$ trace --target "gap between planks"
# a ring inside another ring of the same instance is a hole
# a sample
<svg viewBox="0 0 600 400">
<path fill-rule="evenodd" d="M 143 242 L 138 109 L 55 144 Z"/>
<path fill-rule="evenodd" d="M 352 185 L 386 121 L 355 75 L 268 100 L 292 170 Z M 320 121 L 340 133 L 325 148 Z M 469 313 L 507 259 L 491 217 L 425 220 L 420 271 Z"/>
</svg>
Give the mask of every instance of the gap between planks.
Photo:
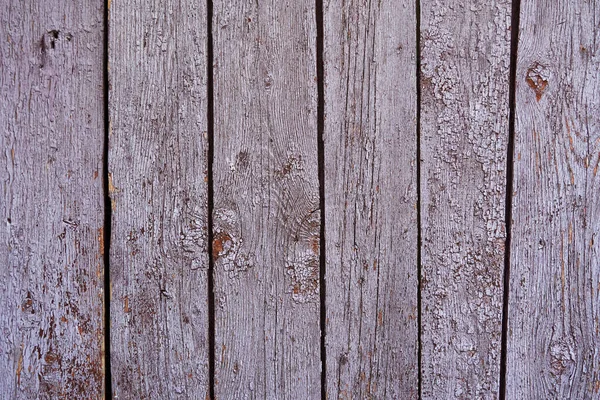
<svg viewBox="0 0 600 400">
<path fill-rule="evenodd" d="M 326 271 L 325 214 L 325 180 L 324 171 L 325 167 L 324 142 L 324 112 L 325 108 L 324 91 L 324 41 L 323 8 L 323 0 L 316 0 L 316 56 L 318 104 L 317 105 L 317 127 L 318 161 L 319 201 L 320 212 L 319 259 L 319 284 L 320 316 L 320 346 L 321 368 L 321 399 L 326 400 L 327 396 L 327 389 L 326 385 L 327 379 L 326 336 L 326 283 L 325 279 Z"/>
<path fill-rule="evenodd" d="M 520 20 L 520 0 L 513 0 L 511 14 L 511 31 L 509 85 L 509 133 L 507 147 L 506 190 L 505 205 L 505 229 L 506 233 L 504 259 L 503 294 L 502 325 L 499 388 L 499 400 L 505 400 L 506 396 L 506 369 L 507 351 L 508 321 L 510 270 L 512 211 L 514 164 L 515 115 L 516 95 L 516 74 Z"/>
<path fill-rule="evenodd" d="M 418 399 L 421 400 L 422 396 L 422 292 L 421 294 L 422 282 L 421 253 L 422 241 L 421 208 L 421 105 L 421 42 L 420 38 L 421 18 L 421 7 L 420 0 L 415 0 L 416 24 L 415 23 L 416 30 L 415 40 L 416 50 L 416 112 L 416 157 L 417 161 L 416 172 L 417 198 L 417 264 L 417 357 L 417 366 L 418 370 L 417 379 L 417 387 Z"/>
<path fill-rule="evenodd" d="M 104 135 L 103 158 L 102 162 L 103 170 L 104 217 L 103 242 L 104 280 L 104 368 L 105 379 L 104 398 L 113 400 L 111 367 L 110 326 L 110 308 L 111 294 L 110 271 L 110 248 L 111 232 L 112 210 L 109 185 L 109 165 L 108 161 L 109 147 L 110 122 L 109 109 L 109 49 L 109 2 L 105 2 L 103 12 L 103 30 L 103 67 L 102 71 L 103 77 L 103 103 Z"/>
<path fill-rule="evenodd" d="M 208 142 L 207 169 L 208 180 L 207 185 L 207 228 L 208 232 L 207 241 L 208 262 L 209 261 L 207 277 L 208 277 L 207 291 L 208 293 L 208 358 L 209 356 L 208 369 L 209 386 L 208 390 L 210 399 L 215 399 L 215 349 L 216 343 L 215 336 L 215 312 L 214 289 L 214 269 L 213 242 L 214 237 L 213 230 L 214 188 L 213 171 L 214 149 L 214 73 L 213 68 L 214 56 L 212 30 L 213 8 L 213 0 L 207 0 L 206 7 L 207 5 L 207 60 L 206 64 L 207 68 L 207 138 Z"/>
</svg>

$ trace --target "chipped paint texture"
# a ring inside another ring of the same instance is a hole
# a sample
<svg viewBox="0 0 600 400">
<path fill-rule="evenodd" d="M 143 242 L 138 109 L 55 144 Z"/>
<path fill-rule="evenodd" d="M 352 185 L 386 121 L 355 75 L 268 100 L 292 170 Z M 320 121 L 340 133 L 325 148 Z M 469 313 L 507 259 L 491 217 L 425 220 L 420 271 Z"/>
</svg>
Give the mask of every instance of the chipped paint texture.
<svg viewBox="0 0 600 400">
<path fill-rule="evenodd" d="M 104 389 L 103 328 L 103 191 L 101 179 L 94 179 L 94 171 L 101 171 L 104 133 L 102 78 L 103 6 L 101 2 L 85 0 L 78 2 L 11 2 L 3 4 L 0 14 L 0 94 L 0 249 L 0 398 L 5 399 L 102 399 Z"/>
<path fill-rule="evenodd" d="M 417 209 L 416 56 L 416 2 L 411 0 L 385 1 L 324 1 L 325 112 L 324 151 L 326 256 L 326 312 L 327 396 L 331 399 L 417 399 L 418 393 L 417 332 Z"/>
<path fill-rule="evenodd" d="M 212 388 L 217 399 L 497 399 L 600 399 L 600 6 L 593 0 L 314 0 L 262 1 L 134 0 L 12 1 L 0 5 L 0 399 L 102 399 L 105 394 L 105 331 L 110 330 L 113 399 L 210 399 Z M 511 37 L 516 38 L 514 163 L 508 167 Z M 507 317 L 505 394 L 500 393 L 502 318 Z M 506 250 L 505 201 L 511 200 L 511 248 Z M 503 293 L 505 261 L 510 262 L 509 293 Z M 323 99 L 319 104 L 317 70 L 322 62 Z M 512 6 L 519 6 L 520 27 L 512 26 Z M 212 47 L 208 47 L 208 11 L 212 11 Z M 110 279 L 104 281 L 105 257 L 109 257 Z M 110 320 L 105 327 L 106 298 L 110 299 Z"/>
<path fill-rule="evenodd" d="M 470 2 L 421 0 L 421 140 L 422 292 L 422 399 L 495 399 L 498 395 L 502 310 L 505 230 L 504 221 L 506 178 L 506 148 L 508 137 L 511 0 L 503 0 Z"/>
<path fill-rule="evenodd" d="M 583 0 L 549 2 L 538 0 L 522 0 L 516 79 L 515 153 L 522 155 L 515 160 L 511 261 L 510 295 L 507 355 L 507 398 L 533 399 L 600 399 L 600 239 L 600 181 L 596 174 L 600 158 L 600 42 L 599 38 L 600 4 Z"/>
<path fill-rule="evenodd" d="M 272 2 L 243 2 L 216 0 L 213 4 L 214 72 L 214 234 L 212 248 L 215 259 L 214 267 L 216 350 L 215 371 L 215 394 L 217 398 L 288 398 L 311 399 L 320 397 L 320 349 L 318 272 L 320 219 L 317 164 L 317 132 L 316 31 L 314 1 Z"/>
<path fill-rule="evenodd" d="M 206 6 L 202 2 L 166 0 L 149 2 L 139 1 L 114 1 L 110 8 L 109 62 L 110 66 L 109 109 L 110 113 L 109 190 L 113 205 L 110 259 L 112 290 L 111 315 L 111 346 L 112 387 L 116 399 L 177 399 L 204 398 L 208 393 L 208 267 L 207 184 L 204 179 L 207 170 L 206 109 Z"/>
</svg>

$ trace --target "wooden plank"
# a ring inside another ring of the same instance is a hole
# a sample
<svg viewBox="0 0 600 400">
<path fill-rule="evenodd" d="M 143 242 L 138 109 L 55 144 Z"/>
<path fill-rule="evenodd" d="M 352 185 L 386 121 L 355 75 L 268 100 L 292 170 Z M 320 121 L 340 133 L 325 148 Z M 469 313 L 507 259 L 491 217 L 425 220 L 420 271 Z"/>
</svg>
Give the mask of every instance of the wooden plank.
<svg viewBox="0 0 600 400">
<path fill-rule="evenodd" d="M 417 194 L 416 169 L 417 165 L 416 100 L 416 4 L 413 0 L 369 2 L 331 0 L 324 3 L 325 123 L 324 127 L 326 262 L 326 306 L 327 396 L 331 399 L 368 399 L 373 398 L 416 399 L 418 395 L 417 256 Z"/>
<path fill-rule="evenodd" d="M 505 232 L 506 149 L 508 137 L 511 2 L 507 0 L 465 3 L 457 0 L 443 2 L 428 0 L 421 2 L 421 132 L 422 176 L 421 180 L 422 252 L 422 393 L 423 399 L 456 398 L 467 399 L 494 398 L 498 396 L 499 385 Z"/>
<path fill-rule="evenodd" d="M 215 0 L 213 25 L 214 45 L 214 230 L 213 255 L 215 262 L 215 327 L 216 331 L 215 394 L 217 398 L 251 398 L 312 399 L 320 397 L 319 237 L 320 225 L 317 136 L 316 32 L 314 0 L 268 2 Z"/>
<path fill-rule="evenodd" d="M 103 246 L 104 202 L 102 181 L 104 130 L 103 99 L 103 1 L 83 0 L 78 2 L 6 2 L 0 11 L 0 211 L 0 397 L 6 399 L 101 398 L 104 390 L 103 275 Z"/>
<path fill-rule="evenodd" d="M 110 188 L 112 204 L 111 267 L 111 352 L 114 397 L 130 399 L 205 398 L 208 394 L 208 265 L 207 192 L 206 3 L 195 1 L 158 0 L 152 1 L 112 1 L 109 14 L 110 116 L 111 130 L 109 138 Z"/>
<path fill-rule="evenodd" d="M 583 0 L 551 2 L 522 0 L 516 81 L 515 155 L 509 317 L 509 333 L 507 343 L 507 398 L 536 399 L 598 399 L 600 394 L 600 210 L 598 173 L 600 161 L 600 43 L 597 38 L 600 31 L 600 5 Z"/>
</svg>

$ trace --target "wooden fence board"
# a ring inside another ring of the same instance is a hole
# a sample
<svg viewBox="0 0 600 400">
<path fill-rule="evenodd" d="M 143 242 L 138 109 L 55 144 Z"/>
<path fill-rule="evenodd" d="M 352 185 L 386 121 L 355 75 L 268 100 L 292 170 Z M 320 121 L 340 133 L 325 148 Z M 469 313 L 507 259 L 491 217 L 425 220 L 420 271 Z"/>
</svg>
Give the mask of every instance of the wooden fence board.
<svg viewBox="0 0 600 400">
<path fill-rule="evenodd" d="M 269 2 L 215 0 L 213 25 L 214 45 L 214 227 L 213 256 L 215 260 L 215 327 L 216 331 L 215 392 L 217 398 L 250 398 L 311 399 L 320 397 L 319 258 L 320 220 L 317 159 L 317 99 L 315 2 L 308 0 Z"/>
<path fill-rule="evenodd" d="M 208 393 L 208 283 L 207 178 L 206 6 L 204 2 L 167 0 L 126 2 L 113 0 L 109 12 L 110 130 L 109 137 L 110 193 L 112 205 L 111 266 L 111 354 L 114 398 L 150 399 L 185 398 L 205 398 Z"/>
<path fill-rule="evenodd" d="M 94 0 L 84 0 L 77 2 L 7 2 L 0 11 L 0 212 L 0 398 L 12 399 L 101 398 L 104 390 L 103 275 L 103 243 L 104 205 L 102 178 L 104 131 L 103 95 L 103 2 Z"/>
<path fill-rule="evenodd" d="M 521 25 L 516 76 L 516 110 L 514 184 L 507 368 L 507 398 L 536 399 L 595 399 L 600 397 L 600 233 L 600 181 L 598 177 L 600 158 L 600 66 L 599 51 L 600 5 L 583 0 L 550 2 L 523 0 L 521 6 Z"/>
<path fill-rule="evenodd" d="M 324 3 L 325 113 L 324 145 L 326 256 L 326 306 L 327 398 L 357 399 L 378 398 L 416 399 L 418 395 L 417 224 L 416 39 L 416 5 L 414 1 L 349 2 L 333 0 Z"/>
<path fill-rule="evenodd" d="M 505 227 L 506 147 L 509 133 L 508 116 L 511 4 L 509 0 L 464 3 L 456 0 L 443 2 L 427 0 L 421 2 L 421 142 L 422 284 L 422 399 L 492 399 L 498 395 L 501 344 Z"/>
</svg>

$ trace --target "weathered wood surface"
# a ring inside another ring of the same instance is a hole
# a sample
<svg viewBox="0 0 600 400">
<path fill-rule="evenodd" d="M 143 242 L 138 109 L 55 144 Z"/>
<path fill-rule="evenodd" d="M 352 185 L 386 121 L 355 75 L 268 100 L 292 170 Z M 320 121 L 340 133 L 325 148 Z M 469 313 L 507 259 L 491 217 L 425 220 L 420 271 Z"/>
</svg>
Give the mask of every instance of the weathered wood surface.
<svg viewBox="0 0 600 400">
<path fill-rule="evenodd" d="M 268 2 L 215 0 L 213 25 L 214 45 L 214 228 L 213 255 L 215 262 L 215 327 L 216 331 L 215 394 L 217 398 L 251 398 L 312 399 L 320 397 L 319 250 L 320 218 L 318 180 L 316 43 L 315 2 L 307 0 Z"/>
<path fill-rule="evenodd" d="M 210 3 L 186 0 L 60 2 L 11 2 L 0 10 L 0 399 L 102 398 L 104 393 L 104 328 L 111 329 L 112 388 L 115 399 L 210 398 L 209 323 L 214 322 L 214 391 L 217 398 L 315 399 L 319 398 L 494 399 L 499 397 L 505 231 L 505 210 L 509 99 L 511 0 L 471 1 L 414 0 L 367 2 L 331 0 L 323 1 L 323 200 L 319 194 L 318 162 L 317 3 L 307 0 L 271 2 L 212 0 L 214 60 L 208 60 L 207 19 Z M 516 113 L 505 397 L 509 399 L 600 399 L 600 183 L 597 177 L 600 167 L 600 10 L 594 2 L 521 0 L 519 44 L 516 68 Z M 104 251 L 110 249 L 111 308 L 109 328 L 104 322 Z M 320 305 L 321 199 L 324 204 L 326 303 Z M 109 144 L 107 183 L 112 207 L 104 211 L 103 153 L 107 132 Z M 325 314 L 326 371 L 321 381 L 321 306 Z M 214 261 L 214 316 L 209 309 L 209 255 Z M 105 49 L 104 6 L 108 7 L 110 34 Z M 213 243 L 209 243 L 209 199 L 213 205 Z M 104 97 L 109 99 L 109 131 L 105 132 Z M 104 232 L 105 212 L 111 211 L 111 230 Z M 209 112 L 214 112 L 214 136 L 209 138 Z M 421 310 L 418 306 L 418 270 L 421 274 Z M 214 109 L 209 110 L 209 90 L 214 93 Z M 214 73 L 214 88 L 207 88 L 209 74 Z M 103 73 L 109 76 L 109 87 L 103 87 Z M 211 178 L 215 195 L 208 199 Z M 103 71 L 106 50 L 109 70 Z"/>
<path fill-rule="evenodd" d="M 373 398 L 416 399 L 418 395 L 417 225 L 416 38 L 416 5 L 414 1 L 350 2 L 331 0 L 324 3 L 325 122 L 324 142 L 326 257 L 326 306 L 327 396 L 331 399 L 368 399 Z"/>
<path fill-rule="evenodd" d="M 509 0 L 464 3 L 456 0 L 442 2 L 427 0 L 421 2 L 421 124 L 422 306 L 422 399 L 496 399 L 499 390 L 505 230 L 504 226 L 506 151 L 509 132 L 508 115 L 511 4 Z"/>
<path fill-rule="evenodd" d="M 208 270 L 207 189 L 206 6 L 204 2 L 161 0 L 155 2 L 114 0 L 110 6 L 109 68 L 110 76 L 109 188 L 112 205 L 112 229 L 110 254 L 111 302 L 111 353 L 114 398 L 131 399 L 204 398 L 208 393 Z"/>
<path fill-rule="evenodd" d="M 104 130 L 103 101 L 103 2 L 94 0 L 85 0 L 78 2 L 8 2 L 1 6 L 0 17 L 0 214 L 0 399 L 101 398 L 104 390 L 103 345 L 103 226 L 104 222 L 102 177 Z"/>
<path fill-rule="evenodd" d="M 600 181 L 598 177 L 600 158 L 600 25 L 600 4 L 583 0 L 551 2 L 523 0 L 521 6 L 520 35 L 516 76 L 516 108 L 514 186 L 507 368 L 507 398 L 536 399 L 600 399 L 600 200 Z"/>
</svg>

